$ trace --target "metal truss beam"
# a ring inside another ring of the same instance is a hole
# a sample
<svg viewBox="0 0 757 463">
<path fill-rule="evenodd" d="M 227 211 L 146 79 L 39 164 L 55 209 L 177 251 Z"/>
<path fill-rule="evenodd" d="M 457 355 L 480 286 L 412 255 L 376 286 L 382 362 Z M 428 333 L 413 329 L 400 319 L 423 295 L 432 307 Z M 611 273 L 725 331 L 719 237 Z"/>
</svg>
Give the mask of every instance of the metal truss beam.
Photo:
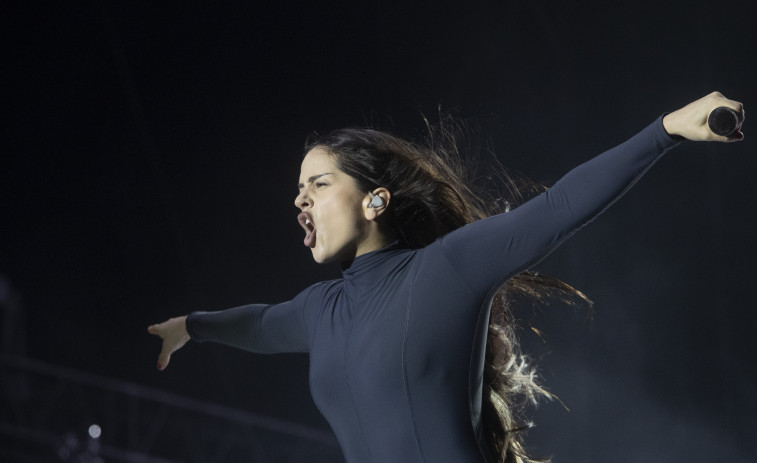
<svg viewBox="0 0 757 463">
<path fill-rule="evenodd" d="M 331 462 L 344 460 L 333 435 L 327 431 L 190 398 L 143 386 L 44 363 L 24 357 L 3 355 L 0 370 L 2 374 L 0 397 L 0 460 L 25 462 L 50 461 L 64 461 L 94 463 L 109 461 L 129 463 L 210 462 Z"/>
</svg>

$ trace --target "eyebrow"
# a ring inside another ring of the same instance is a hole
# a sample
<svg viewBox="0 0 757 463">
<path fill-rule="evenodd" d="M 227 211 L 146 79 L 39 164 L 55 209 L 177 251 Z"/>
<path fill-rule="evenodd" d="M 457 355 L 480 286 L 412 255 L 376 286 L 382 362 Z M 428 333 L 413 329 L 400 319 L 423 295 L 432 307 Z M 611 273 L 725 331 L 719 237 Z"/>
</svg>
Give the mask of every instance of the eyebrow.
<svg viewBox="0 0 757 463">
<path fill-rule="evenodd" d="M 311 176 L 307 179 L 307 183 L 309 184 L 321 177 L 327 175 L 332 175 L 332 173 L 328 172 L 319 174 Z M 299 183 L 298 185 L 298 189 L 300 189 L 304 188 L 304 184 L 303 183 Z"/>
</svg>

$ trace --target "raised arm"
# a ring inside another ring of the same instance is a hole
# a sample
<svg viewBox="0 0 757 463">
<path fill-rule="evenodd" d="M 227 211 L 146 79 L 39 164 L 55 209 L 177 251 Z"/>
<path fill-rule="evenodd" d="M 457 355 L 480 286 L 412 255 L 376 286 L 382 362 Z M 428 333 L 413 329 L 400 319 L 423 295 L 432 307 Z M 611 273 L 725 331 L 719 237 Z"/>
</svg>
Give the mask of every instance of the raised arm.
<svg viewBox="0 0 757 463">
<path fill-rule="evenodd" d="M 743 105 L 739 102 L 727 99 L 720 92 L 714 92 L 674 112 L 666 115 L 663 119 L 663 125 L 668 134 L 681 137 L 693 141 L 710 141 L 731 142 L 743 140 L 744 135 L 741 129 L 745 115 Z M 737 113 L 739 120 L 737 129 L 734 133 L 727 137 L 716 135 L 710 131 L 707 120 L 710 113 L 716 108 L 721 106 L 733 109 Z"/>
<path fill-rule="evenodd" d="M 740 103 L 729 100 L 715 92 L 661 118 L 624 143 L 573 169 L 546 192 L 508 213 L 492 217 L 470 224 L 447 235 L 437 245 L 472 289 L 487 292 L 507 278 L 532 266 L 578 230 L 591 221 L 613 203 L 641 177 L 663 153 L 677 144 L 679 139 L 722 141 L 738 141 L 744 137 L 740 129 L 728 138 L 714 135 L 707 126 L 707 116 L 715 107 L 726 106 L 737 111 L 743 123 L 743 108 Z"/>
</svg>

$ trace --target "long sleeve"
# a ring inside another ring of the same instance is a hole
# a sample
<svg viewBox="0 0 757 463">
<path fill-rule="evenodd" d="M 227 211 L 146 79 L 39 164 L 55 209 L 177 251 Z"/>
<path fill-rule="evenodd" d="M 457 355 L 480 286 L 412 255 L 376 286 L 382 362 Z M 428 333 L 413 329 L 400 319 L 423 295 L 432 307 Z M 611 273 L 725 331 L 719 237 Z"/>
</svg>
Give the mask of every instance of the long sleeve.
<svg viewBox="0 0 757 463">
<path fill-rule="evenodd" d="M 305 309 L 309 290 L 306 290 L 291 301 L 272 305 L 253 304 L 214 312 L 194 312 L 187 317 L 187 329 L 191 338 L 197 341 L 211 341 L 254 352 L 261 353 L 307 352 L 310 345 L 310 332 L 305 315 Z"/>
<path fill-rule="evenodd" d="M 459 273 L 461 278 L 474 290 L 489 291 L 507 278 L 535 264 L 573 234 L 600 214 L 628 190 L 654 163 L 666 151 L 679 143 L 664 131 L 662 117 L 630 139 L 570 171 L 551 188 L 512 211 L 475 222 L 446 235 L 438 243 L 446 257 Z"/>
</svg>

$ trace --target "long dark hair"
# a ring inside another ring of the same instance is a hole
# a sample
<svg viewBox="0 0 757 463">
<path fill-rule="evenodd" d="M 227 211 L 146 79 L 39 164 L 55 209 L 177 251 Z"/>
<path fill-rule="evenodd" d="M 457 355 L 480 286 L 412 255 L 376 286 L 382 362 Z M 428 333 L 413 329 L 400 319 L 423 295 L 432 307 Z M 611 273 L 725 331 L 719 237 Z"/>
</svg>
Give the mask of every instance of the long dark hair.
<svg viewBox="0 0 757 463">
<path fill-rule="evenodd" d="M 391 206 L 385 214 L 403 245 L 409 248 L 421 248 L 459 227 L 494 214 L 506 213 L 543 188 L 511 174 L 492 158 L 485 166 L 487 175 L 477 177 L 475 168 L 484 165 L 479 158 L 480 146 L 471 144 L 465 125 L 442 118 L 440 125 L 432 127 L 427 121 L 428 135 L 422 143 L 414 143 L 382 131 L 363 128 L 340 129 L 323 136 L 313 135 L 306 144 L 305 153 L 316 146 L 324 148 L 334 157 L 340 170 L 353 177 L 363 192 L 384 186 L 392 193 Z M 484 378 L 484 400 L 482 406 L 482 421 L 491 453 L 502 463 L 522 463 L 543 461 L 528 457 L 522 442 L 523 431 L 529 427 L 522 419 L 523 410 L 528 403 L 536 404 L 538 397 L 553 397 L 536 382 L 535 370 L 521 352 L 516 334 L 516 323 L 511 308 L 513 301 L 524 297 L 533 301 L 555 298 L 571 303 L 586 297 L 562 281 L 535 273 L 525 272 L 510 279 L 499 289 L 492 302 L 486 350 Z"/>
</svg>

